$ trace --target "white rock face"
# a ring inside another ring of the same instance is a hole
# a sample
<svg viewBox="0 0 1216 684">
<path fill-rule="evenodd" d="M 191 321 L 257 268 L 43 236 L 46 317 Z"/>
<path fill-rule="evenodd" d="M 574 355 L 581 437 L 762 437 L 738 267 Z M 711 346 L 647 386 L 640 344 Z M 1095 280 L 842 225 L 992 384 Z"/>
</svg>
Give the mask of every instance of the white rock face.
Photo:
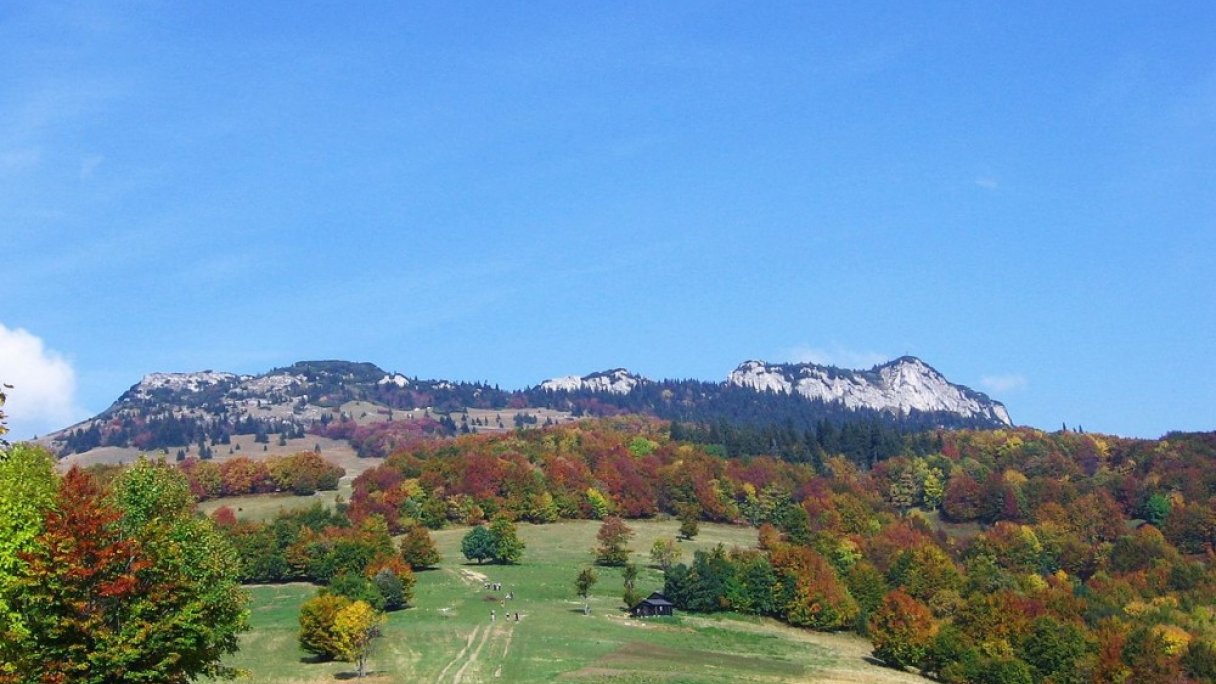
<svg viewBox="0 0 1216 684">
<path fill-rule="evenodd" d="M 386 375 L 376 383 L 380 385 L 394 384 L 400 388 L 404 388 L 410 384 L 409 380 L 404 376 L 400 374 L 395 374 L 393 375 Z"/>
<path fill-rule="evenodd" d="M 575 376 L 566 376 L 550 379 L 541 383 L 540 388 L 552 391 L 575 391 L 586 390 L 619 394 L 628 394 L 639 384 L 646 381 L 646 379 L 630 373 L 626 369 L 617 369 L 600 372 L 581 377 Z"/>
<path fill-rule="evenodd" d="M 746 361 L 728 376 L 728 384 L 750 388 L 760 391 L 770 391 L 784 393 L 792 393 L 793 385 L 779 369 L 772 369 L 765 363 L 761 361 Z"/>
<path fill-rule="evenodd" d="M 239 388 L 251 394 L 264 394 L 289 388 L 294 385 L 303 385 L 308 381 L 304 375 L 274 374 L 248 379 Z"/>
<path fill-rule="evenodd" d="M 742 364 L 727 377 L 727 384 L 759 390 L 789 393 L 794 392 L 811 399 L 841 403 L 851 409 L 864 408 L 907 413 L 913 410 L 952 413 L 967 417 L 989 418 L 1005 424 L 1012 424 L 1005 407 L 970 389 L 952 384 L 933 368 L 913 357 L 903 357 L 868 371 L 852 371 L 811 364 L 790 364 L 772 365 L 759 361 L 749 361 Z"/>
<path fill-rule="evenodd" d="M 221 372 L 203 371 L 188 373 L 153 373 L 146 375 L 132 390 L 137 396 L 147 398 L 153 390 L 166 389 L 177 391 L 199 392 L 206 387 L 238 379 L 236 374 Z"/>
<path fill-rule="evenodd" d="M 307 380 L 303 375 L 276 374 L 260 376 L 245 376 L 223 372 L 204 371 L 189 373 L 154 373 L 146 375 L 129 393 L 137 398 L 148 398 L 153 391 L 167 389 L 175 392 L 194 393 L 202 391 L 208 387 L 223 383 L 233 383 L 226 396 L 230 398 L 237 398 L 245 396 L 267 396 L 281 393 L 287 389 L 305 384 Z"/>
<path fill-rule="evenodd" d="M 547 380 L 541 383 L 540 387 L 545 390 L 554 391 L 576 391 L 583 388 L 582 378 L 578 376 L 563 376 Z"/>
<path fill-rule="evenodd" d="M 998 402 L 993 402 L 994 406 L 992 412 L 995 418 L 1005 424 L 1012 426 L 1013 424 L 1011 419 L 1005 406 Z"/>
</svg>

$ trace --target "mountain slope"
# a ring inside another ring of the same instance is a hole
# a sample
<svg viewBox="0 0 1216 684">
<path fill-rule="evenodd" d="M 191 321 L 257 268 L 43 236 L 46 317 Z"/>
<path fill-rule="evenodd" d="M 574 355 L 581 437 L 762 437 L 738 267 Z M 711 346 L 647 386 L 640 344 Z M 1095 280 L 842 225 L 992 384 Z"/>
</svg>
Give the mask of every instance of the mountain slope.
<svg viewBox="0 0 1216 684">
<path fill-rule="evenodd" d="M 722 422 L 750 426 L 781 425 L 807 430 L 820 424 L 877 421 L 905 431 L 941 427 L 997 427 L 1011 424 L 1004 406 L 983 394 L 952 383 L 918 358 L 904 357 L 868 370 L 851 370 L 811 364 L 769 364 L 754 360 L 739 365 L 722 383 L 693 380 L 651 380 L 619 368 L 585 375 L 555 378 L 523 390 L 507 391 L 488 384 L 421 379 L 386 371 L 373 364 L 331 360 L 301 362 L 254 376 L 212 371 L 148 374 L 96 417 L 47 436 L 42 440 L 62 453 L 79 453 L 103 446 L 149 450 L 203 444 L 225 444 L 232 435 L 256 435 L 263 443 L 270 434 L 299 439 L 308 433 L 354 441 L 368 437 L 355 429 L 371 422 L 393 422 L 394 415 L 406 419 L 378 430 L 382 433 L 452 434 L 465 431 L 508 429 L 514 413 L 516 425 L 536 424 L 541 409 L 546 421 L 588 415 L 644 413 L 667 420 L 703 424 Z M 494 411 L 492 420 L 475 412 Z M 379 433 L 373 437 L 397 444 Z"/>
</svg>

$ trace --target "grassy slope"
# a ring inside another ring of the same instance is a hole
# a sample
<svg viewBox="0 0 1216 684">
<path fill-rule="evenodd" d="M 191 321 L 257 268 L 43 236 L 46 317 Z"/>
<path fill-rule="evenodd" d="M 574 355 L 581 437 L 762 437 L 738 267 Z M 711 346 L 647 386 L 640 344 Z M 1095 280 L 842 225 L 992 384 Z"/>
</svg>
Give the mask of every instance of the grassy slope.
<svg viewBox="0 0 1216 684">
<path fill-rule="evenodd" d="M 520 532 L 528 547 L 521 566 L 464 565 L 458 548 L 465 529 L 444 530 L 434 534 L 445 560 L 439 569 L 419 574 L 414 608 L 392 614 L 370 664 L 381 682 L 534 682 L 555 680 L 633 682 L 924 682 L 916 677 L 867 664 L 868 643 L 852 635 L 828 635 L 796 630 L 771 621 L 728 615 L 706 616 L 684 615 L 671 619 L 641 621 L 627 618 L 620 609 L 622 584 L 619 569 L 602 568 L 591 598 L 592 614 L 584 617 L 572 583 L 579 568 L 589 563 L 598 522 L 580 521 L 544 526 L 520 525 Z M 251 588 L 253 630 L 242 639 L 242 650 L 229 664 L 251 671 L 251 683 L 326 682 L 351 672 L 349 664 L 304 662 L 295 643 L 297 609 L 315 590 L 305 584 Z M 680 543 L 687 553 L 717 544 L 748 546 L 755 544 L 755 529 L 705 524 L 695 541 Z M 632 545 L 639 566 L 648 563 L 647 553 L 655 537 L 675 534 L 676 521 L 641 521 L 629 523 L 639 532 Z M 661 572 L 644 567 L 637 584 L 643 594 L 662 587 Z M 481 577 L 504 584 L 500 593 L 483 590 Z M 505 611 L 520 613 L 521 622 L 504 619 Z M 515 592 L 516 600 L 499 603 L 507 591 Z M 498 612 L 498 620 L 490 622 L 490 609 Z"/>
</svg>

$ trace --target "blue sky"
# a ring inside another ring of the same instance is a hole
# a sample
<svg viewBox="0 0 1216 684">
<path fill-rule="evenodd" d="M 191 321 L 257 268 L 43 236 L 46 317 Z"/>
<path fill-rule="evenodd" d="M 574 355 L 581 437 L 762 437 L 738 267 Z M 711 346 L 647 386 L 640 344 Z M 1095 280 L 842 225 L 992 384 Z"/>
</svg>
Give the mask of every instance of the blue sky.
<svg viewBox="0 0 1216 684">
<path fill-rule="evenodd" d="M 308 358 L 364 360 L 411 375 L 527 386 L 549 377 L 622 366 L 651 377 L 720 379 L 746 358 L 863 366 L 904 354 L 918 355 L 951 378 L 1002 399 L 1017 423 L 1152 437 L 1171 429 L 1216 430 L 1216 289 L 1211 271 L 1216 244 L 1216 4 L 1210 3 L 785 3 L 359 3 L 0 3 L 0 373 L 10 384 L 10 427 L 21 438 L 99 411 L 147 372 L 213 369 L 254 373 Z"/>
</svg>

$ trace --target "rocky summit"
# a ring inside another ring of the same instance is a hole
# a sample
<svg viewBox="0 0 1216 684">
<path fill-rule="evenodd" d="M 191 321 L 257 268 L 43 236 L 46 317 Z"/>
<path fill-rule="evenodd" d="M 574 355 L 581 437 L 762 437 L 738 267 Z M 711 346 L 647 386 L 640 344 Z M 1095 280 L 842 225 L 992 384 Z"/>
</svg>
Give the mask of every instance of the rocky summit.
<svg viewBox="0 0 1216 684">
<path fill-rule="evenodd" d="M 938 371 L 915 357 L 905 356 L 867 370 L 850 370 L 810 363 L 790 364 L 769 364 L 762 361 L 746 361 L 730 373 L 727 384 L 757 390 L 799 395 L 828 402 L 838 402 L 851 409 L 865 408 L 906 414 L 912 411 L 953 413 L 963 417 L 984 419 L 1008 425 L 1012 424 L 1006 408 L 984 394 L 950 382 Z"/>
</svg>

